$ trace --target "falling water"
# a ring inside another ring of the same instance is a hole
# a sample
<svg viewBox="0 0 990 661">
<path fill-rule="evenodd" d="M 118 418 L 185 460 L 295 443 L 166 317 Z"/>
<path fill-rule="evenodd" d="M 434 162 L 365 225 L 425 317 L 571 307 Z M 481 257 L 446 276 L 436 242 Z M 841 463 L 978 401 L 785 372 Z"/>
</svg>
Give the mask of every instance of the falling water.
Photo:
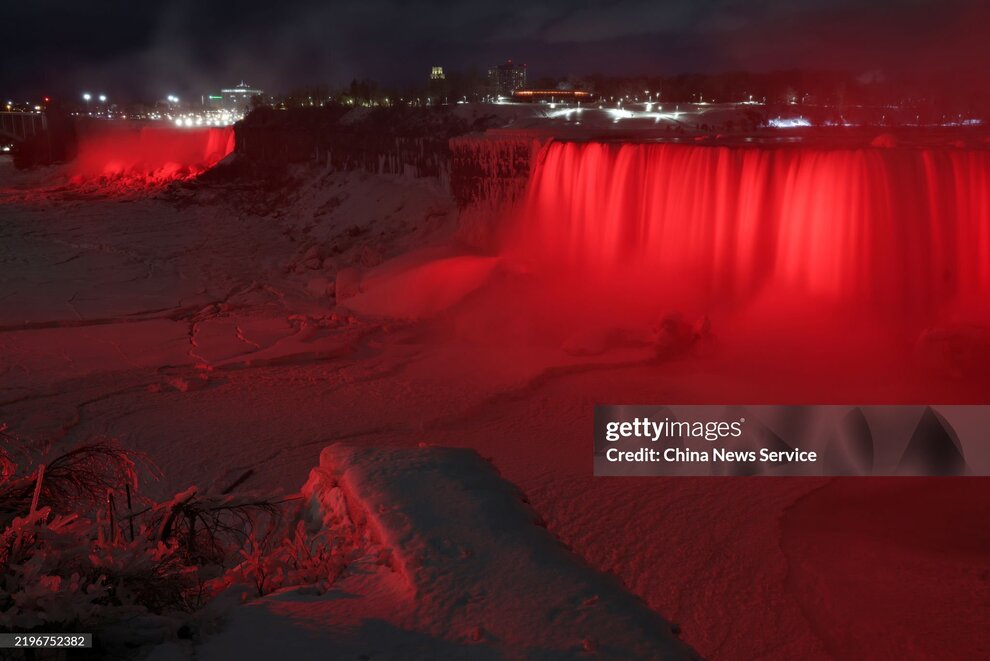
<svg viewBox="0 0 990 661">
<path fill-rule="evenodd" d="M 959 301 L 982 306 L 990 294 L 990 152 L 983 150 L 916 148 L 827 149 L 804 147 L 720 147 L 668 144 L 623 144 L 552 142 L 542 151 L 534 168 L 522 218 L 509 240 L 506 250 L 573 280 L 606 282 L 616 289 L 632 287 L 658 294 L 691 296 L 708 304 L 742 305 L 767 292 L 784 293 L 790 300 L 819 301 L 922 316 Z"/>
<path fill-rule="evenodd" d="M 84 131 L 79 138 L 78 156 L 72 165 L 73 174 L 80 177 L 122 177 L 137 183 L 169 180 L 194 175 L 214 165 L 234 150 L 234 133 L 232 127 L 183 128 L 150 126 L 114 126 L 108 122 Z"/>
</svg>

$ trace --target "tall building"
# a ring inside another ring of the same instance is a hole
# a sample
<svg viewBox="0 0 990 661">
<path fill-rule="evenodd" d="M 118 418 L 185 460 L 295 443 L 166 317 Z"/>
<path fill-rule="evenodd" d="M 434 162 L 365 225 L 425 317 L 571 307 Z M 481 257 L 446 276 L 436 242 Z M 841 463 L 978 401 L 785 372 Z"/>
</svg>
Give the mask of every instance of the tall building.
<svg viewBox="0 0 990 661">
<path fill-rule="evenodd" d="M 241 83 L 231 88 L 226 88 L 221 90 L 219 95 L 209 95 L 207 105 L 231 111 L 244 112 L 250 109 L 252 98 L 263 94 L 263 90 L 251 88 L 249 85 L 242 81 Z"/>
<path fill-rule="evenodd" d="M 510 58 L 503 64 L 497 65 L 491 68 L 488 73 L 489 85 L 494 95 L 501 97 L 511 97 L 516 90 L 526 87 L 526 65 L 515 65 Z"/>
<path fill-rule="evenodd" d="M 443 104 L 448 102 L 448 87 L 446 77 L 442 66 L 433 66 L 428 81 L 429 104 Z"/>
</svg>

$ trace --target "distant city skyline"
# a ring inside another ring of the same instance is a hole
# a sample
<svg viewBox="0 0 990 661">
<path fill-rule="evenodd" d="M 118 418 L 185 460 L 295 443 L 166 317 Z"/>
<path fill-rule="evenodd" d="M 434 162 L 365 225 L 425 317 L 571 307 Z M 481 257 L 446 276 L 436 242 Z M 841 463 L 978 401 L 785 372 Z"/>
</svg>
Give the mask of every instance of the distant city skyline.
<svg viewBox="0 0 990 661">
<path fill-rule="evenodd" d="M 11 31 L 5 36 L 0 88 L 5 94 L 64 95 L 83 89 L 101 89 L 119 99 L 160 94 L 196 95 L 244 80 L 273 93 L 311 84 L 343 85 L 353 78 L 370 78 L 388 85 L 420 84 L 432 65 L 451 71 L 488 68 L 507 59 L 529 64 L 530 77 L 599 73 L 627 75 L 805 68 L 887 73 L 953 71 L 955 81 L 985 81 L 980 70 L 990 55 L 990 41 L 986 35 L 990 9 L 972 0 L 764 0 L 760 2 L 675 0 L 666 2 L 615 0 L 611 2 L 456 2 L 406 3 L 395 0 L 342 0 L 331 5 L 303 0 L 194 3 L 182 0 L 147 3 L 108 2 L 99 7 L 66 0 L 44 0 L 34 3 L 18 3 L 4 10 Z"/>
</svg>

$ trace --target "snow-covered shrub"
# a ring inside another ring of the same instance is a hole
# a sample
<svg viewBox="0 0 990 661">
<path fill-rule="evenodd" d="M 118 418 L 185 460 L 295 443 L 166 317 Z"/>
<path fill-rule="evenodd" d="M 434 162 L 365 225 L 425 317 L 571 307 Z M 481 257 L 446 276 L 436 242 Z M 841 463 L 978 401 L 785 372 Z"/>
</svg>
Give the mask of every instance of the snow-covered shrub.
<svg viewBox="0 0 990 661">
<path fill-rule="evenodd" d="M 45 627 L 95 627 L 103 622 L 134 614 L 194 608 L 202 600 L 204 583 L 195 566 L 188 563 L 173 540 L 161 540 L 127 515 L 116 511 L 115 502 L 127 502 L 138 485 L 134 457 L 109 439 L 94 439 L 45 461 L 47 453 L 0 430 L 4 450 L 0 465 L 0 628 L 22 631 Z"/>
<path fill-rule="evenodd" d="M 223 577 L 227 582 L 248 583 L 255 587 L 258 597 L 288 586 L 312 585 L 322 592 L 328 588 L 346 567 L 349 548 L 339 540 L 330 540 L 325 533 L 314 535 L 307 533 L 304 522 L 299 520 L 292 535 L 283 537 L 279 540 L 260 540 L 252 535 L 245 546 L 240 552 L 243 558 L 242 562 Z"/>
<path fill-rule="evenodd" d="M 0 572 L 0 627 L 25 631 L 49 625 L 65 627 L 95 627 L 127 616 L 145 613 L 190 610 L 201 603 L 204 587 L 195 567 L 187 565 L 172 545 L 163 543 L 151 544 L 144 535 L 132 541 L 106 539 L 103 522 L 74 515 L 55 515 L 45 506 L 24 517 L 16 517 L 0 536 Z"/>
<path fill-rule="evenodd" d="M 345 552 L 323 531 L 311 533 L 286 510 L 301 502 L 295 497 L 280 499 L 251 494 L 201 492 L 194 486 L 159 504 L 139 497 L 135 457 L 110 439 L 94 439 L 52 458 L 0 429 L 0 630 L 100 630 L 101 626 L 129 617 L 152 614 L 169 616 L 176 624 L 231 584 L 254 583 L 259 596 L 287 585 L 315 584 L 325 590 L 345 566 Z"/>
</svg>

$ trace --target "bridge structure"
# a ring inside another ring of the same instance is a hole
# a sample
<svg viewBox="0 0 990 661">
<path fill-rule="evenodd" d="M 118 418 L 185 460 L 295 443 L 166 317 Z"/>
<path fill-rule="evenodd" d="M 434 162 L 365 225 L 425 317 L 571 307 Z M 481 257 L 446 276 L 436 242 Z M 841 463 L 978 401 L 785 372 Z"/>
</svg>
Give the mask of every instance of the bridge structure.
<svg viewBox="0 0 990 661">
<path fill-rule="evenodd" d="M 0 138 L 5 138 L 17 142 L 21 142 L 34 135 L 41 133 L 47 129 L 47 119 L 45 113 L 14 111 L 0 111 Z"/>
</svg>

